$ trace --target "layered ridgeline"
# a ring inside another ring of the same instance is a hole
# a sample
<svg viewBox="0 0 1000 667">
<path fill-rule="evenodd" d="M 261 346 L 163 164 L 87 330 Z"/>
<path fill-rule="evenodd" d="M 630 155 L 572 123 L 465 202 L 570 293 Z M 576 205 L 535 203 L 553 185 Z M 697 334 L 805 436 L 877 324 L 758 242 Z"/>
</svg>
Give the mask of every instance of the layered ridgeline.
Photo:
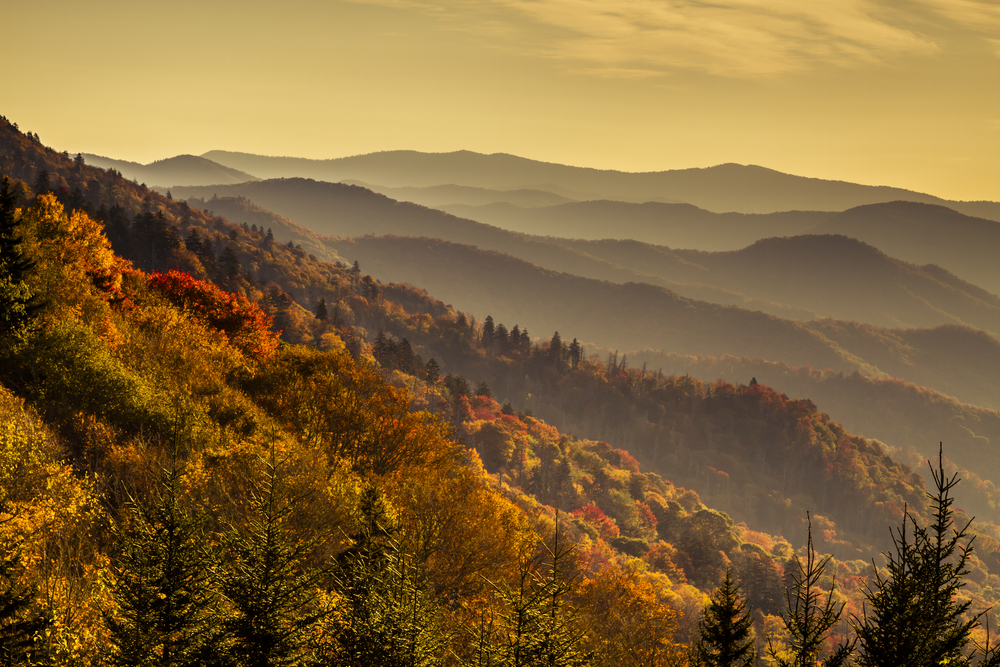
<svg viewBox="0 0 1000 667">
<path fill-rule="evenodd" d="M 678 250 L 634 241 L 581 241 L 516 233 L 387 198 L 360 187 L 298 179 L 287 179 L 237 185 L 176 189 L 177 197 L 188 197 L 198 192 L 204 199 L 192 200 L 193 205 L 223 207 L 230 196 L 243 197 L 322 234 L 353 237 L 389 234 L 440 239 L 509 254 L 538 266 L 583 277 L 618 283 L 634 282 L 658 285 L 686 297 L 726 305 L 735 305 L 791 319 L 839 318 L 892 327 L 932 327 L 944 324 L 967 325 L 993 332 L 1000 331 L 1000 301 L 983 289 L 963 281 L 936 266 L 917 266 L 894 259 L 868 245 L 848 239 L 816 236 L 761 241 L 739 251 L 710 253 Z M 461 308 L 481 313 L 483 299 L 455 303 Z M 423 284 L 400 274 L 385 278 Z M 607 226 L 619 233 L 628 232 L 626 224 Z M 430 290 L 448 300 L 457 298 L 435 288 Z M 975 239 L 989 248 L 990 237 Z M 939 227 L 943 230 L 949 221 L 942 218 Z"/>
<path fill-rule="evenodd" d="M 950 202 L 928 195 L 898 188 L 871 186 L 795 176 L 752 165 L 724 164 L 708 168 L 639 173 L 573 167 L 536 161 L 505 154 L 484 155 L 466 151 L 432 154 L 409 151 L 393 151 L 329 160 L 269 157 L 223 151 L 211 151 L 202 157 L 265 179 L 301 177 L 331 182 L 354 180 L 386 187 L 425 187 L 452 185 L 503 190 L 534 189 L 552 192 L 578 200 L 605 200 L 640 203 L 651 202 L 685 203 L 716 212 L 766 213 L 784 211 L 843 211 L 860 205 L 901 200 L 943 205 L 975 215 L 1000 219 L 1000 206 L 990 202 Z"/>
<path fill-rule="evenodd" d="M 654 449 L 635 449 L 640 457 L 698 480 L 706 494 L 745 500 L 733 510 L 763 525 L 784 525 L 796 545 L 804 541 L 803 506 L 820 509 L 813 526 L 824 547 L 849 560 L 830 564 L 856 612 L 872 542 L 901 516 L 901 504 L 926 513 L 921 480 L 868 441 L 848 434 L 805 401 L 790 401 L 769 389 L 655 376 L 615 363 L 581 362 L 578 347 L 556 340 L 540 345 L 473 321 L 406 285 L 381 285 L 358 269 L 322 264 L 297 247 L 278 244 L 256 226 L 234 224 L 135 187 L 116 175 L 74 163 L 1 126 L 10 141 L 55 171 L 16 184 L 21 210 L 4 198 L 4 222 L 13 221 L 21 267 L 14 296 L 27 308 L 6 312 L 0 397 L 5 431 L 5 545 L 18 545 L 18 581 L 43 584 L 48 593 L 22 610 L 53 618 L 49 642 L 33 647 L 63 660 L 96 665 L 102 655 L 126 664 L 165 640 L 188 654 L 232 655 L 238 663 L 263 645 L 298 658 L 371 660 L 372 651 L 408 656 L 417 665 L 504 651 L 559 637 L 557 660 L 592 651 L 591 664 L 672 664 L 688 639 L 705 598 L 694 586 L 711 589 L 727 569 L 737 572 L 756 609 L 772 609 L 793 562 L 791 545 L 706 507 L 696 493 L 644 472 L 631 454 L 600 441 L 580 441 L 486 397 L 491 389 L 439 371 L 464 366 L 491 372 L 497 397 L 521 390 L 624 443 L 636 425 L 619 417 L 645 412 Z M 272 591 L 257 577 L 268 553 L 280 559 L 275 580 L 297 590 L 261 633 L 254 610 Z M 108 215 L 111 237 L 138 265 L 166 269 L 184 264 L 234 289 L 234 295 L 180 273 L 147 274 L 116 255 L 86 208 Z M 982 533 L 971 594 L 978 610 L 990 603 L 997 543 Z M 147 599 L 186 602 L 169 639 L 157 634 L 154 609 L 136 603 Z M 158 553 L 177 554 L 181 572 L 157 588 Z M 312 344 L 280 346 L 256 300 L 284 322 L 284 336 Z M 561 544 L 575 546 L 571 557 L 554 545 L 555 508 L 561 509 Z M 457 429 L 474 452 L 453 440 L 448 427 Z M 83 204 L 69 215 L 62 203 L 76 197 Z M 759 627 L 780 627 L 780 619 L 762 616 Z"/>
</svg>

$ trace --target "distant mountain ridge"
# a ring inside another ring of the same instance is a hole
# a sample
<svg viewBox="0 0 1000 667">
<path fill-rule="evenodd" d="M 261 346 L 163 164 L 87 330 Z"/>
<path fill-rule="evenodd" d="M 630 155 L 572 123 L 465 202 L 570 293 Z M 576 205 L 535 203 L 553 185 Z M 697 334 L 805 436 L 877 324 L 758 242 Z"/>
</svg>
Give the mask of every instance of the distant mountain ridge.
<svg viewBox="0 0 1000 667">
<path fill-rule="evenodd" d="M 1000 299 L 938 267 L 931 271 L 893 258 L 866 244 L 841 236 L 804 236 L 773 238 L 728 253 L 680 250 L 628 240 L 576 240 L 526 235 L 464 219 L 407 202 L 398 202 L 358 186 L 297 179 L 278 179 L 228 186 L 177 188 L 173 194 L 182 199 L 197 196 L 196 207 L 223 207 L 225 197 L 242 197 L 325 236 L 356 237 L 372 234 L 435 238 L 508 254 L 547 269 L 614 283 L 646 283 L 663 287 L 688 298 L 757 310 L 787 319 L 811 320 L 823 317 L 853 319 L 891 328 L 932 327 L 944 324 L 968 325 L 1000 334 Z M 662 205 L 694 212 L 709 230 L 730 226 L 746 227 L 748 239 L 773 230 L 769 222 L 783 215 L 714 214 L 688 205 Z M 757 235 L 749 233 L 759 222 L 763 227 Z M 418 279 L 404 279 L 412 284 L 424 286 Z M 207 199 L 218 192 L 220 200 Z"/>
<path fill-rule="evenodd" d="M 713 212 L 765 213 L 792 210 L 841 211 L 861 205 L 900 200 L 946 205 L 960 210 L 967 205 L 975 208 L 975 215 L 985 215 L 1000 220 L 1000 203 L 952 202 L 927 194 L 886 186 L 873 186 L 790 175 L 759 166 L 728 163 L 711 167 L 637 173 L 560 165 L 500 153 L 488 155 L 466 151 L 446 153 L 423 153 L 415 151 L 390 151 L 326 160 L 286 157 L 269 157 L 236 152 L 214 150 L 202 155 L 208 159 L 265 178 L 302 177 L 328 181 L 357 180 L 389 187 L 425 187 L 449 184 L 494 189 L 543 188 L 542 183 L 576 191 L 596 193 L 600 198 L 625 202 L 672 201 L 686 202 Z"/>
<path fill-rule="evenodd" d="M 845 235 L 867 242 L 894 257 L 919 264 L 937 264 L 958 276 L 996 294 L 1000 294 L 1000 265 L 997 261 L 997 252 L 1000 247 L 1000 222 L 967 215 L 944 206 L 901 201 L 869 205 L 848 210 L 834 216 L 810 229 L 812 233 Z"/>
<path fill-rule="evenodd" d="M 90 154 L 82 154 L 87 164 L 105 169 L 114 169 L 119 172 L 126 178 L 145 183 L 150 186 L 172 187 L 178 185 L 199 185 L 228 184 L 259 180 L 256 176 L 217 163 L 203 157 L 188 155 L 181 155 L 143 165 L 139 163 L 108 158 Z"/>
<path fill-rule="evenodd" d="M 717 213 L 691 204 L 656 202 L 634 203 L 604 200 L 593 200 L 530 208 L 501 203 L 482 205 L 452 205 L 436 207 L 454 215 L 518 232 L 584 240 L 630 239 L 673 248 L 695 248 L 700 250 L 719 251 L 740 249 L 762 238 L 802 234 L 832 217 L 835 213 L 820 211 L 790 211 L 762 214 L 733 212 Z"/>
</svg>

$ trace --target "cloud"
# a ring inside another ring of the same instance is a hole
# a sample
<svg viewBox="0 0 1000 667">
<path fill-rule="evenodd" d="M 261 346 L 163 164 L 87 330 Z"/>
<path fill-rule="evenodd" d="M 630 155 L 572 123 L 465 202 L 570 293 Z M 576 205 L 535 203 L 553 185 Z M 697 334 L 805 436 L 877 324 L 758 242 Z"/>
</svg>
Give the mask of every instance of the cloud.
<svg viewBox="0 0 1000 667">
<path fill-rule="evenodd" d="M 896 59 L 936 53 L 938 47 L 932 38 L 904 27 L 909 17 L 890 0 L 655 0 L 413 0 L 383 0 L 386 4 L 415 7 L 434 12 L 459 29 L 472 31 L 487 20 L 492 24 L 490 34 L 512 37 L 517 31 L 537 37 L 539 26 L 551 31 L 544 39 L 520 40 L 517 46 L 551 58 L 573 62 L 578 70 L 596 74 L 692 70 L 733 77 L 771 75 L 810 70 L 818 66 L 831 65 L 849 68 L 890 62 Z M 994 13 L 988 0 L 920 0 L 937 12 L 953 1 L 967 7 L 961 15 L 971 21 L 976 12 Z M 499 30 L 498 24 L 507 22 L 507 31 Z"/>
<path fill-rule="evenodd" d="M 922 4 L 933 10 L 940 15 L 966 27 L 978 31 L 993 31 L 1000 27 L 1000 5 L 994 0 L 917 0 Z"/>
</svg>

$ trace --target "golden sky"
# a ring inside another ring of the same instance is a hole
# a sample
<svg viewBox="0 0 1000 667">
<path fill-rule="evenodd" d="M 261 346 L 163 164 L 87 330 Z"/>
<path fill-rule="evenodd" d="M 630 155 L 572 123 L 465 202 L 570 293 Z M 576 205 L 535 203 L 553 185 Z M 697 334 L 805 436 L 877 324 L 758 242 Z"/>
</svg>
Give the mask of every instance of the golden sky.
<svg viewBox="0 0 1000 667">
<path fill-rule="evenodd" d="M 54 148 L 144 162 L 214 149 L 321 158 L 389 150 L 504 152 L 551 162 L 634 171 L 710 166 L 725 162 L 756 164 L 801 175 L 904 187 L 954 199 L 1000 199 L 1000 4 L 995 0 L 423 0 L 240 2 L 46 1 L 9 3 L 4 12 L 7 29 L 0 46 L 7 67 L 0 112 Z"/>
</svg>

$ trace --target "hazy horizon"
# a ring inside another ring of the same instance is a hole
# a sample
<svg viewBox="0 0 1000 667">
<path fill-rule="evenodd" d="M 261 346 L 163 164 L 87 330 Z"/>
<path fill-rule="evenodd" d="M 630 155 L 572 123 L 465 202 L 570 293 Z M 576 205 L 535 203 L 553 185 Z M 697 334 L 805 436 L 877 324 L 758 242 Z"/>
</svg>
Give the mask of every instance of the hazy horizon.
<svg viewBox="0 0 1000 667">
<path fill-rule="evenodd" d="M 691 1 L 628 0 L 613 7 L 584 0 L 464 0 L 298 1 L 283 6 L 181 2 L 157 7 L 103 0 L 87 7 L 59 0 L 42 6 L 23 3 L 8 8 L 8 19 L 18 27 L 1 48 L 10 62 L 23 64 L 38 83 L 29 93 L 8 95 L 1 113 L 55 148 L 142 163 L 213 150 L 326 159 L 392 150 L 501 152 L 552 163 L 634 172 L 706 167 L 723 163 L 754 164 L 790 174 L 910 189 L 949 199 L 1000 201 L 1000 90 L 988 83 L 1000 57 L 1000 8 L 986 0 L 918 0 L 901 10 L 887 0 L 838 0 L 814 6 L 778 0 L 727 0 L 709 5 Z"/>
</svg>

